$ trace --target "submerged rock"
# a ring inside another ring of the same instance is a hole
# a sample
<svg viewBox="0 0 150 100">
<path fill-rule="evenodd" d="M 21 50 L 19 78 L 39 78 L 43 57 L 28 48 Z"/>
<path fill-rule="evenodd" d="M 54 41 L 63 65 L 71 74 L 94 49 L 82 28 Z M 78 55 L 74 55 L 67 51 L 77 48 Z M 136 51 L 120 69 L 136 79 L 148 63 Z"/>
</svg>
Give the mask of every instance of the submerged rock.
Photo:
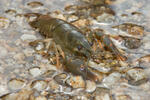
<svg viewBox="0 0 150 100">
<path fill-rule="evenodd" d="M 81 76 L 72 76 L 66 81 L 67 83 L 67 84 L 74 88 L 85 88 L 85 82 Z"/>
<path fill-rule="evenodd" d="M 128 83 L 132 85 L 139 85 L 145 83 L 148 79 L 148 78 L 145 72 L 142 68 L 140 68 L 136 67 L 138 68 L 133 68 L 127 71 L 126 74 L 126 78 L 128 79 Z"/>
<path fill-rule="evenodd" d="M 86 92 L 89 92 L 90 93 L 95 91 L 96 87 L 96 83 L 93 81 L 87 80 L 86 83 Z"/>
<path fill-rule="evenodd" d="M 42 80 L 35 80 L 37 81 L 33 81 L 31 85 L 31 88 L 36 89 L 38 91 L 42 91 L 47 88 L 48 84 L 46 81 Z"/>
<path fill-rule="evenodd" d="M 25 86 L 25 81 L 20 79 L 14 78 L 15 79 L 11 79 L 8 83 L 8 87 L 12 90 L 17 90 L 23 88 L 24 84 Z"/>
<path fill-rule="evenodd" d="M 108 88 L 114 87 L 112 86 L 117 83 L 120 79 L 121 78 L 121 74 L 117 72 L 114 72 L 112 73 L 106 77 L 102 80 L 102 84 L 100 86 Z"/>
</svg>

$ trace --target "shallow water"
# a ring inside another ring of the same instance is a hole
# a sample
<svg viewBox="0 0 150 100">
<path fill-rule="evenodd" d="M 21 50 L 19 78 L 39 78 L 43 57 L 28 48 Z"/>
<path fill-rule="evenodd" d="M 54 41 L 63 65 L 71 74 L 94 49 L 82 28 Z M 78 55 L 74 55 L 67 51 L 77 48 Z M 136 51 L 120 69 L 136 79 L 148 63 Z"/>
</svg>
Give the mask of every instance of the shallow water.
<svg viewBox="0 0 150 100">
<path fill-rule="evenodd" d="M 78 0 L 57 0 L 59 1 L 53 0 L 37 0 L 42 3 L 43 3 L 43 7 L 40 3 L 35 8 L 27 4 L 31 2 L 36 0 L 0 0 L 0 7 L 1 5 L 0 14 L 0 96 L 12 92 L 17 91 L 25 87 L 29 83 L 33 80 L 44 79 L 40 77 L 38 77 L 47 71 L 47 69 L 54 70 L 58 73 L 55 67 L 49 64 L 48 59 L 44 58 L 40 55 L 36 53 L 34 49 L 30 45 L 29 47 L 29 42 L 35 40 L 43 38 L 29 26 L 27 20 L 22 14 L 33 12 L 45 14 L 56 10 L 60 10 L 62 14 L 65 12 L 64 7 L 68 5 L 78 4 L 82 3 Z M 114 2 L 109 2 L 108 5 L 115 13 L 115 19 L 112 21 L 104 21 L 96 22 L 92 27 L 96 27 L 104 29 L 108 35 L 109 34 L 131 36 L 141 39 L 142 45 L 135 49 L 130 49 L 126 47 L 119 42 L 113 41 L 118 48 L 122 48 L 125 52 L 128 57 L 128 62 L 132 65 L 137 67 L 139 62 L 135 63 L 137 59 L 146 55 L 150 54 L 150 33 L 149 35 L 150 29 L 150 17 L 149 13 L 150 9 L 150 1 L 148 0 L 111 0 Z M 129 95 L 133 99 L 128 99 L 130 100 L 149 100 L 150 94 L 150 80 L 149 82 L 150 74 L 150 58 L 148 57 L 141 61 L 142 62 L 140 67 L 143 67 L 145 72 L 148 76 L 148 81 L 142 84 L 135 86 L 128 84 L 124 81 L 121 80 L 114 84 L 114 86 L 110 89 L 111 95 L 115 96 L 122 95 Z M 124 23 L 132 23 L 144 27 L 143 35 L 139 35 L 127 34 L 129 33 L 117 28 L 115 29 L 111 27 L 122 24 Z M 18 85 L 19 89 L 10 89 L 8 82 L 12 79 L 16 79 L 20 79 Z M 34 75 L 31 74 L 29 69 L 36 67 Z M 118 99 L 119 97 L 115 100 L 127 100 L 127 99 Z M 10 8 L 12 10 L 6 13 Z M 107 99 L 102 99 L 105 100 Z"/>
</svg>

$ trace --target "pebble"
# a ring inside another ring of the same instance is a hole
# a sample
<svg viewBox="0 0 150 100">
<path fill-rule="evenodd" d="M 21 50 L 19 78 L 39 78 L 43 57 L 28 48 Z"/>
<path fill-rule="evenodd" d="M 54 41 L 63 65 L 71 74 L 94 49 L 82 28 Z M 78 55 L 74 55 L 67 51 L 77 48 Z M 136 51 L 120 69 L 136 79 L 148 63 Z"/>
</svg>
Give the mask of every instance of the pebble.
<svg viewBox="0 0 150 100">
<path fill-rule="evenodd" d="M 0 58 L 6 57 L 8 53 L 7 49 L 1 46 L 0 47 Z"/>
<path fill-rule="evenodd" d="M 23 41 L 28 40 L 36 40 L 37 39 L 35 35 L 27 34 L 23 34 L 21 37 L 21 38 Z"/>
<path fill-rule="evenodd" d="M 54 80 L 58 83 L 62 85 L 65 85 L 65 81 L 68 76 L 67 74 L 63 73 L 59 74 L 54 77 Z"/>
<path fill-rule="evenodd" d="M 90 93 L 95 91 L 96 87 L 96 83 L 93 81 L 87 80 L 86 83 L 86 92 L 89 92 Z"/>
<path fill-rule="evenodd" d="M 34 99 L 36 100 L 47 100 L 47 98 L 43 96 L 39 96 Z"/>
<path fill-rule="evenodd" d="M 106 67 L 104 63 L 96 64 L 95 62 L 91 61 L 89 61 L 88 65 L 93 68 L 103 73 L 109 73 L 111 69 L 110 67 Z"/>
<path fill-rule="evenodd" d="M 14 78 L 16 79 L 11 79 L 8 83 L 8 85 L 9 89 L 13 90 L 17 90 L 22 88 L 25 84 L 25 81 L 20 79 L 18 79 Z"/>
<path fill-rule="evenodd" d="M 142 68 L 133 68 L 129 70 L 126 72 L 126 78 L 128 79 L 128 83 L 134 85 L 139 85 L 146 82 L 148 79 L 148 78 L 145 72 Z"/>
<path fill-rule="evenodd" d="M 130 35 L 137 36 L 143 36 L 144 30 L 144 28 L 142 26 L 131 23 L 123 23 L 123 24 L 111 27 L 114 28 L 119 28 L 120 30 L 128 32 Z"/>
<path fill-rule="evenodd" d="M 72 86 L 74 88 L 84 88 L 85 86 L 85 82 L 81 76 L 72 76 L 66 81 L 68 85 Z"/>
<path fill-rule="evenodd" d="M 4 29 L 8 28 L 9 24 L 10 24 L 10 20 L 9 19 L 4 17 L 0 17 L 0 29 Z"/>
<path fill-rule="evenodd" d="M 78 20 L 80 18 L 76 17 L 78 16 L 73 15 L 69 16 L 70 17 L 66 20 L 69 22 L 72 22 Z"/>
<path fill-rule="evenodd" d="M 51 13 L 51 15 L 52 17 L 64 20 L 66 20 L 66 17 L 58 10 L 56 11 Z"/>
<path fill-rule="evenodd" d="M 138 59 L 140 62 L 149 63 L 150 63 L 150 54 L 145 56 L 144 56 Z"/>
<path fill-rule="evenodd" d="M 74 95 L 73 100 L 90 100 L 85 96 L 75 96 Z"/>
<path fill-rule="evenodd" d="M 116 96 L 115 100 L 132 100 L 132 99 L 129 95 L 123 94 L 124 95 L 120 95 Z"/>
<path fill-rule="evenodd" d="M 16 24 L 22 27 L 23 28 L 24 27 L 25 28 L 27 26 L 22 26 L 24 23 L 25 19 L 23 15 L 21 14 L 16 14 L 15 16 Z M 25 31 L 27 30 L 23 30 L 23 32 Z"/>
<path fill-rule="evenodd" d="M 4 12 L 10 15 L 14 15 L 13 16 L 18 12 L 14 9 L 9 9 Z"/>
<path fill-rule="evenodd" d="M 46 81 L 42 80 L 35 80 L 37 81 L 33 81 L 33 84 L 32 82 L 31 87 L 37 90 L 38 91 L 44 91 L 42 90 L 46 89 L 47 85 L 48 85 Z"/>
<path fill-rule="evenodd" d="M 86 19 L 80 19 L 76 21 L 72 24 L 74 25 L 76 25 L 74 26 L 81 28 L 79 27 L 84 27 L 90 24 L 90 21 Z"/>
<path fill-rule="evenodd" d="M 52 79 L 49 83 L 49 87 L 52 92 L 59 92 L 60 88 L 59 84 L 57 82 L 53 80 Z"/>
<path fill-rule="evenodd" d="M 107 88 L 111 88 L 113 85 L 117 83 L 117 80 L 118 82 L 121 77 L 121 74 L 117 72 L 114 72 L 112 73 L 106 77 L 102 80 L 102 84 L 101 85 Z"/>
<path fill-rule="evenodd" d="M 0 86 L 0 91 L 1 89 L 0 94 L 0 96 L 9 92 L 8 87 L 6 83 L 3 83 L 1 81 Z M 5 82 L 5 81 L 1 79 L 3 82 Z"/>
<path fill-rule="evenodd" d="M 44 74 L 43 72 L 42 76 L 47 77 L 54 77 L 56 72 L 56 70 L 47 70 L 44 72 L 43 70 Z"/>
<path fill-rule="evenodd" d="M 28 6 L 34 8 L 35 8 L 45 5 L 42 3 L 37 1 L 34 1 L 27 3 Z"/>
<path fill-rule="evenodd" d="M 107 93 L 102 95 L 97 95 L 94 100 L 112 100 L 110 95 Z"/>
<path fill-rule="evenodd" d="M 40 42 L 39 42 L 37 46 L 36 45 L 35 50 L 42 50 L 44 48 L 44 44 Z"/>
<path fill-rule="evenodd" d="M 18 61 L 22 61 L 26 58 L 25 57 L 23 53 L 18 53 L 14 55 L 14 59 Z"/>
<path fill-rule="evenodd" d="M 35 51 L 31 48 L 27 48 L 23 50 L 23 54 L 24 52 L 25 56 L 29 57 L 27 56 L 33 56 L 33 54 Z"/>
<path fill-rule="evenodd" d="M 42 73 L 42 72 L 39 67 L 36 67 L 29 69 L 29 73 L 34 77 L 40 76 Z"/>
<path fill-rule="evenodd" d="M 96 17 L 96 20 L 99 22 L 105 22 L 103 21 L 107 22 L 110 22 L 114 20 L 114 16 L 110 14 L 106 13 L 104 13 L 101 15 Z"/>
<path fill-rule="evenodd" d="M 34 100 L 33 91 L 32 90 L 24 89 L 22 90 L 17 93 L 16 92 L 16 96 L 14 93 L 14 100 Z M 9 100 L 13 100 L 11 95 Z"/>
<path fill-rule="evenodd" d="M 124 43 L 125 47 L 126 47 L 130 49 L 136 49 L 140 47 L 141 45 L 141 40 L 136 38 L 128 37 L 126 37 L 125 40 L 125 45 Z"/>
</svg>

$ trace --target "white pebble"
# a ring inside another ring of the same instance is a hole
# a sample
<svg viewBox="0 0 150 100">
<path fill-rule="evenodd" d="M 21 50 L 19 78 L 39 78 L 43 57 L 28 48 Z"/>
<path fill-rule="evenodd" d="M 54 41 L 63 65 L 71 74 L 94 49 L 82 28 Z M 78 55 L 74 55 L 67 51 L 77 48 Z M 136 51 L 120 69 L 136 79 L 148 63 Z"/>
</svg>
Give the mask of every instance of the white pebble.
<svg viewBox="0 0 150 100">
<path fill-rule="evenodd" d="M 96 88 L 96 83 L 93 81 L 87 80 L 86 83 L 86 91 L 89 92 L 94 92 Z"/>
<path fill-rule="evenodd" d="M 8 52 L 6 48 L 2 47 L 0 47 L 0 58 L 4 58 L 3 57 L 7 56 L 7 54 Z"/>
<path fill-rule="evenodd" d="M 36 36 L 28 34 L 23 34 L 21 37 L 21 38 L 23 41 L 28 40 L 36 40 L 37 39 Z"/>
<path fill-rule="evenodd" d="M 121 74 L 117 72 L 113 72 L 115 73 L 111 73 L 110 75 L 103 79 L 102 83 L 102 87 L 103 86 L 107 88 L 111 88 L 114 84 L 118 82 L 121 76 Z"/>
<path fill-rule="evenodd" d="M 34 77 L 40 76 L 42 73 L 40 69 L 38 68 L 33 68 L 29 70 L 30 74 Z"/>
</svg>

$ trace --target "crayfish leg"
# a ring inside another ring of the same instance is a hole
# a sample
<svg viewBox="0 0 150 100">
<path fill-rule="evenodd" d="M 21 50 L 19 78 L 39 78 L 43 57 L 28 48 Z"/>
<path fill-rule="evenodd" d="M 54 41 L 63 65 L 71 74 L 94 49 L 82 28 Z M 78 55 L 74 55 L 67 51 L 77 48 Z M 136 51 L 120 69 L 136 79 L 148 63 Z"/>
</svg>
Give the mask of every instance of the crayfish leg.
<svg viewBox="0 0 150 100">
<path fill-rule="evenodd" d="M 59 55 L 59 51 L 58 46 L 54 43 L 55 50 L 56 54 L 56 65 L 57 69 L 61 69 L 61 64 L 59 59 L 60 59 Z"/>
<path fill-rule="evenodd" d="M 103 47 L 101 42 L 98 40 L 97 40 L 99 45 L 102 50 L 104 50 L 104 47 Z"/>
<path fill-rule="evenodd" d="M 62 47 L 58 46 L 57 47 L 60 52 L 60 53 L 63 58 L 64 60 L 65 58 L 65 54 L 61 48 Z"/>
</svg>

